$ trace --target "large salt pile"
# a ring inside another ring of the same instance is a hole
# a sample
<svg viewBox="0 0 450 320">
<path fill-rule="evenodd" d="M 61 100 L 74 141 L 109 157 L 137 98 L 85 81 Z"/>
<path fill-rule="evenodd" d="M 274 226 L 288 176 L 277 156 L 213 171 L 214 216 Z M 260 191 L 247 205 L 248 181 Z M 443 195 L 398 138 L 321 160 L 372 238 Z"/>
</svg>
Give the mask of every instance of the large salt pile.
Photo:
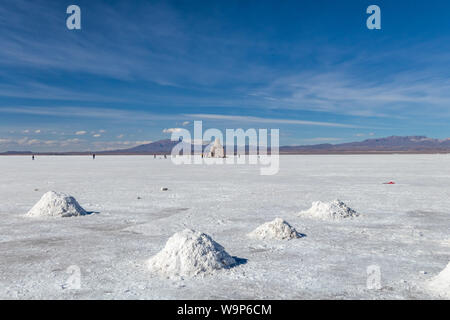
<svg viewBox="0 0 450 320">
<path fill-rule="evenodd" d="M 62 193 L 51 191 L 45 193 L 42 197 L 33 207 L 27 214 L 27 216 L 36 217 L 48 216 L 49 217 L 65 217 L 78 216 L 87 214 L 87 213 L 72 196 Z"/>
<path fill-rule="evenodd" d="M 311 208 L 305 211 L 301 211 L 299 215 L 307 217 L 312 218 L 323 220 L 339 220 L 349 218 L 353 218 L 359 216 L 359 213 L 349 207 L 343 202 L 339 200 L 335 200 L 330 202 L 323 202 L 319 201 L 313 202 Z"/>
<path fill-rule="evenodd" d="M 429 285 L 430 289 L 438 295 L 444 298 L 449 299 L 450 299 L 450 261 L 449 263 L 445 269 L 430 281 Z"/>
<path fill-rule="evenodd" d="M 188 229 L 174 234 L 173 236 L 169 238 L 164 248 L 159 253 L 148 260 L 148 266 L 151 271 L 168 277 L 187 276 L 194 276 L 203 273 L 212 273 L 220 269 L 228 268 L 236 264 L 235 259 L 228 254 L 221 245 L 217 243 L 209 236 L 203 233 Z"/>
<path fill-rule="evenodd" d="M 249 237 L 262 240 L 268 239 L 281 240 L 289 240 L 302 237 L 302 235 L 295 230 L 289 223 L 280 218 L 276 218 L 275 220 L 263 224 L 247 235 L 250 236 Z"/>
</svg>

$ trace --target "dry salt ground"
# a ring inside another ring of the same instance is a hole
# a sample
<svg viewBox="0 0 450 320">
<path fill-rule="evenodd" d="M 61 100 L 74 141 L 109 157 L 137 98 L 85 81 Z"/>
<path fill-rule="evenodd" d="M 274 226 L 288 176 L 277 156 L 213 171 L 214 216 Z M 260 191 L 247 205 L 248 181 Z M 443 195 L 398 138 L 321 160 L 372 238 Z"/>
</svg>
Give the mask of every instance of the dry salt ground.
<svg viewBox="0 0 450 320">
<path fill-rule="evenodd" d="M 194 230 L 186 229 L 186 230 L 176 233 L 168 240 L 164 248 L 156 255 L 148 260 L 148 264 L 150 271 L 166 276 L 171 277 L 195 276 L 201 274 L 213 273 L 219 270 L 229 268 L 236 264 L 235 259 L 230 256 L 221 245 L 216 242 L 209 236 L 203 233 Z"/>
<path fill-rule="evenodd" d="M 356 211 L 349 207 L 343 202 L 338 199 L 330 202 L 315 201 L 312 204 L 311 208 L 305 211 L 302 211 L 298 214 L 301 216 L 315 219 L 326 220 L 339 220 L 357 217 L 360 215 Z"/>
<path fill-rule="evenodd" d="M 295 228 L 294 228 L 287 222 L 280 218 L 276 218 L 275 220 L 263 224 L 247 235 L 251 238 L 262 240 L 288 240 L 300 238 L 304 235 L 297 232 Z"/>
<path fill-rule="evenodd" d="M 49 191 L 43 195 L 41 199 L 31 208 L 27 214 L 27 216 L 34 217 L 68 217 L 86 215 L 87 213 L 79 204 L 75 198 L 67 194 L 53 191 Z"/>
<path fill-rule="evenodd" d="M 242 165 L 173 165 L 170 159 L 155 159 L 151 156 L 106 156 L 97 158 L 42 156 L 33 161 L 28 157 L 10 156 L 0 158 L 0 299 L 435 299 L 444 298 L 428 288 L 428 283 L 441 272 L 450 260 L 449 232 L 450 228 L 450 187 L 450 155 L 363 155 L 318 156 L 280 156 L 280 172 L 274 176 L 261 176 L 259 167 Z M 201 231 L 212 236 L 229 254 L 247 261 L 229 269 L 215 271 L 207 276 L 184 277 L 184 280 L 170 279 L 148 271 L 147 260 L 161 250 L 172 235 L 187 228 Z M 100 212 L 87 218 L 66 218 L 36 219 L 24 216 L 42 195 L 40 190 L 62 190 L 74 196 L 86 210 Z M 364 214 L 364 218 L 346 219 L 341 223 L 297 216 L 300 210 L 307 209 L 313 201 L 338 198 L 348 202 L 351 207 Z M 248 238 L 247 233 L 277 217 L 282 217 L 307 237 L 289 241 L 261 241 Z M 381 272 L 381 290 L 368 290 L 368 266 L 378 265 Z M 76 266 L 80 269 L 80 289 L 67 288 Z M 396 185 L 382 185 L 389 180 L 396 181 Z M 169 187 L 169 192 L 161 192 L 160 187 Z"/>
<path fill-rule="evenodd" d="M 430 281 L 429 286 L 430 290 L 436 294 L 437 295 L 442 297 L 446 299 L 450 299 L 450 262 L 449 262 L 445 269 Z"/>
</svg>

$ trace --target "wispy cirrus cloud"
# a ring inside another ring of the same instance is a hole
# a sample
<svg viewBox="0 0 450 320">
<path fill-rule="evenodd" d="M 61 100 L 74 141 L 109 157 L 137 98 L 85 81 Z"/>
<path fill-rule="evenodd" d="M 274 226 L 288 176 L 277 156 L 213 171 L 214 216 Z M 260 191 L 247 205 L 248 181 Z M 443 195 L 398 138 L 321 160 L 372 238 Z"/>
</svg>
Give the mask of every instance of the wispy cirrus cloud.
<svg viewBox="0 0 450 320">
<path fill-rule="evenodd" d="M 448 106 L 450 102 L 450 75 L 437 73 L 433 70 L 421 71 L 406 71 L 387 76 L 382 80 L 364 80 L 348 71 L 341 70 L 332 72 L 307 72 L 291 76 L 278 78 L 268 85 L 250 93 L 255 98 L 261 100 L 264 105 L 277 109 L 307 110 L 354 116 L 373 117 L 407 118 L 411 116 L 424 115 L 430 115 L 430 110 L 437 116 L 448 115 Z"/>
<path fill-rule="evenodd" d="M 20 114 L 40 116 L 67 117 L 87 118 L 98 119 L 114 119 L 126 121 L 139 121 L 158 120 L 162 119 L 169 120 L 174 120 L 178 119 L 178 115 L 168 115 L 158 114 L 141 110 L 119 109 L 104 108 L 84 106 L 83 107 L 63 106 L 52 107 L 24 106 L 4 107 L 0 106 L 0 114 Z"/>
<path fill-rule="evenodd" d="M 200 120 L 204 119 L 217 120 L 237 122 L 246 123 L 254 123 L 295 125 L 310 126 L 332 127 L 339 128 L 364 128 L 364 127 L 357 125 L 341 123 L 325 122 L 316 121 L 300 120 L 290 119 L 268 118 L 249 116 L 230 115 L 210 114 L 184 114 L 183 116 L 189 117 Z"/>
<path fill-rule="evenodd" d="M 239 30 L 230 30 L 231 34 L 201 32 L 217 25 L 212 21 L 197 19 L 194 24 L 173 3 L 139 3 L 134 11 L 125 3 L 104 5 L 89 3 L 89 12 L 103 12 L 101 21 L 88 21 L 89 32 L 68 33 L 60 19 L 62 6 L 46 1 L 5 0 L 0 6 L 2 15 L 0 40 L 2 44 L 0 55 L 0 72 L 8 81 L 0 84 L 0 94 L 9 97 L 124 103 L 147 103 L 156 100 L 160 104 L 178 107 L 185 106 L 257 108 L 275 110 L 303 110 L 363 117 L 408 117 L 405 111 L 412 108 L 414 114 L 435 112 L 447 115 L 445 108 L 450 101 L 448 75 L 440 66 L 450 60 L 442 46 L 442 39 L 414 45 L 392 46 L 376 53 L 368 52 L 357 45 L 347 47 L 327 44 L 317 47 L 305 44 L 279 42 L 276 47 L 266 38 L 256 40 Z M 4 68 L 32 68 L 43 74 L 50 70 L 71 74 L 75 72 L 123 81 L 127 85 L 115 94 L 115 90 L 103 90 L 100 86 L 78 89 L 39 77 L 22 77 Z M 408 62 L 415 69 L 385 68 L 370 68 L 393 60 Z M 169 94 L 162 94 L 157 90 L 148 90 L 152 83 L 173 88 L 183 88 Z M 263 57 L 275 56 L 288 62 L 274 65 L 266 61 L 247 58 L 255 55 Z M 30 11 L 39 13 L 45 24 L 36 26 L 36 21 L 27 19 Z M 320 59 L 314 64 L 293 64 L 303 59 L 310 59 L 312 54 Z M 368 72 L 379 75 L 377 79 L 367 78 Z M 425 110 L 410 105 L 428 105 Z M 138 84 L 137 89 L 124 89 Z M 132 18 L 124 13 L 133 12 Z"/>
<path fill-rule="evenodd" d="M 22 123 L 27 123 L 29 136 L 40 127 L 39 139 L 65 123 L 62 118 L 77 122 L 66 135 L 74 135 L 80 127 L 87 130 L 84 139 L 99 143 L 111 136 L 128 139 L 145 140 L 149 131 L 155 138 L 164 137 L 162 128 L 183 127 L 194 120 L 207 120 L 216 125 L 256 126 L 261 123 L 293 131 L 292 137 L 300 141 L 304 136 L 327 137 L 340 136 L 343 131 L 350 137 L 367 129 L 383 129 L 387 134 L 414 133 L 409 130 L 445 134 L 450 114 L 450 70 L 444 67 L 450 63 L 449 31 L 444 24 L 438 28 L 433 23 L 422 38 L 408 28 L 408 36 L 402 37 L 394 32 L 404 24 L 411 28 L 412 24 L 400 17 L 378 38 L 376 34 L 362 32 L 345 19 L 339 24 L 327 24 L 336 14 L 335 2 L 329 1 L 326 6 L 314 3 L 303 10 L 293 10 L 303 5 L 297 1 L 281 6 L 267 2 L 243 6 L 238 2 L 203 2 L 201 11 L 194 5 L 184 6 L 177 2 L 79 1 L 82 8 L 83 29 L 79 32 L 68 32 L 64 23 L 66 3 L 46 0 L 5 0 L 0 3 L 0 132 L 4 140 L 18 138 L 12 134 L 3 136 L 4 132 L 23 131 Z M 340 12 L 345 16 L 354 5 L 339 4 Z M 318 25 L 314 14 L 325 19 Z M 97 128 L 108 128 L 107 132 L 100 132 Z M 440 11 L 430 5 L 431 10 Z"/>
</svg>

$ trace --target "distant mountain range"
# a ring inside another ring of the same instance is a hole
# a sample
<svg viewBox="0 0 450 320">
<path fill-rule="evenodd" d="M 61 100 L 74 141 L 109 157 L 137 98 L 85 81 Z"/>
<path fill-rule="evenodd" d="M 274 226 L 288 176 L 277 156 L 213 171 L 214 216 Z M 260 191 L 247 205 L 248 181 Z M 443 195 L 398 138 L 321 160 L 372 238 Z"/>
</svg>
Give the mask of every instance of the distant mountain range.
<svg viewBox="0 0 450 320">
<path fill-rule="evenodd" d="M 392 153 L 450 153 L 450 138 L 441 140 L 430 138 L 423 136 L 392 136 L 384 138 L 368 139 L 363 141 L 338 144 L 325 144 L 294 146 L 282 146 L 279 148 L 280 154 L 369 154 Z M 101 155 L 112 155 L 155 154 L 170 154 L 173 148 L 180 141 L 172 141 L 169 139 L 162 140 L 137 146 L 132 148 L 107 151 L 87 152 L 66 152 L 60 153 L 56 152 L 34 153 L 44 155 L 82 155 L 95 153 Z M 11 151 L 0 154 L 5 155 L 31 155 L 32 151 Z M 248 145 L 238 150 L 235 147 L 235 152 L 243 153 L 248 151 Z M 185 150 L 189 149 L 193 150 L 193 145 L 185 142 Z"/>
<path fill-rule="evenodd" d="M 297 153 L 301 154 L 308 153 L 329 153 L 333 154 L 358 153 L 441 153 L 439 152 L 445 153 L 450 152 L 450 139 L 446 139 L 442 140 L 430 138 L 423 136 L 389 136 L 391 137 L 368 139 L 360 142 L 356 142 L 337 144 L 323 144 L 304 146 L 288 146 L 280 147 L 280 153 Z"/>
<path fill-rule="evenodd" d="M 425 153 L 450 152 L 450 139 L 441 140 L 429 138 L 424 136 L 392 136 L 384 138 L 368 139 L 363 141 L 338 144 L 324 144 L 297 146 L 281 146 L 279 150 L 281 154 L 330 154 L 363 153 Z M 117 154 L 115 153 L 128 154 L 170 154 L 173 147 L 179 143 L 168 139 L 142 145 L 128 149 L 110 151 L 106 152 L 99 152 L 99 154 L 104 153 Z M 247 145 L 244 152 L 244 147 L 240 148 L 239 153 L 249 152 Z M 189 149 L 189 144 L 187 144 L 185 149 Z M 235 148 L 235 153 L 239 151 Z M 190 149 L 193 150 L 192 144 Z"/>
<path fill-rule="evenodd" d="M 116 150 L 103 152 L 99 152 L 99 154 L 104 153 L 115 153 L 138 154 L 170 154 L 174 146 L 180 142 L 178 141 L 171 141 L 170 139 L 166 139 L 141 145 L 131 148 L 120 150 Z M 190 144 L 186 144 L 187 149 Z"/>
</svg>

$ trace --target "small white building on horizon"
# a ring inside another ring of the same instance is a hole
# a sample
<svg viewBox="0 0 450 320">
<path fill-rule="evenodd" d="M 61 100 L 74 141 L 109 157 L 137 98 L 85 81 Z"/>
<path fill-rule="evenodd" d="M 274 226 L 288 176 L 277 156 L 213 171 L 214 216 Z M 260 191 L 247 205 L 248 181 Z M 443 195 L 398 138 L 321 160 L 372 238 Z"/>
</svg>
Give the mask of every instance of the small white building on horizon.
<svg viewBox="0 0 450 320">
<path fill-rule="evenodd" d="M 219 138 L 216 138 L 213 145 L 211 147 L 206 156 L 208 157 L 215 158 L 224 158 L 225 156 L 225 152 L 224 148 L 221 144 Z"/>
</svg>

